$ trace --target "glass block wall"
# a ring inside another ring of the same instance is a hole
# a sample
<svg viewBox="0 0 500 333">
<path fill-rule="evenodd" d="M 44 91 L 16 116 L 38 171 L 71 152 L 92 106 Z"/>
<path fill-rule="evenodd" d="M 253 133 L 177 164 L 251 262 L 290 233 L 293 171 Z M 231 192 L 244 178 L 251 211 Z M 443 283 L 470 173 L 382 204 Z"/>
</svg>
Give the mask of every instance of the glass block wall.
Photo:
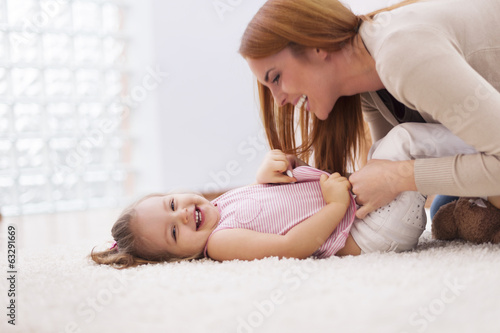
<svg viewBox="0 0 500 333">
<path fill-rule="evenodd" d="M 127 116 L 130 112 L 126 104 L 128 75 L 126 71 L 127 39 L 123 32 L 125 5 L 122 1 L 86 0 L 0 0 L 0 211 L 5 215 L 16 215 L 114 206 L 130 190 L 129 147 Z"/>
</svg>

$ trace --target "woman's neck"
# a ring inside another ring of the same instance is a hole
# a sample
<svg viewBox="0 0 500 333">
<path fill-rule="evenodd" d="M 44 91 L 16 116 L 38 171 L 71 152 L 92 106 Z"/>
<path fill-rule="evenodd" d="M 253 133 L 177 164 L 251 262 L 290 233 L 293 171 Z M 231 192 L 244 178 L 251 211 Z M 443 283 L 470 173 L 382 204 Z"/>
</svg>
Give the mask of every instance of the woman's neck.
<svg viewBox="0 0 500 333">
<path fill-rule="evenodd" d="M 359 34 L 358 34 L 354 42 L 339 52 L 340 55 L 339 60 L 340 66 L 346 69 L 345 72 L 345 77 L 343 80 L 343 95 L 348 96 L 366 92 L 379 90 L 385 88 L 376 70 L 376 65 L 374 60 L 366 48 Z"/>
</svg>

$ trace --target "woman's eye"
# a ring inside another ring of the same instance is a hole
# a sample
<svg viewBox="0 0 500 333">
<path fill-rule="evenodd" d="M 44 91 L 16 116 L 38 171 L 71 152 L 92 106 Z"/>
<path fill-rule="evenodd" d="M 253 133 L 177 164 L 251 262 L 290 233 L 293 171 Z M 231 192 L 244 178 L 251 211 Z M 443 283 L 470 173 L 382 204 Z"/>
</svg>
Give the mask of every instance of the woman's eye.
<svg viewBox="0 0 500 333">
<path fill-rule="evenodd" d="M 176 236 L 177 238 L 176 232 L 176 228 L 175 225 L 172 229 L 172 236 L 175 241 L 176 241 Z"/>
<path fill-rule="evenodd" d="M 280 75 L 279 73 L 278 75 L 276 75 L 273 81 L 273 83 L 277 83 L 275 84 L 279 83 Z"/>
<path fill-rule="evenodd" d="M 174 204 L 174 200 L 172 199 L 170 203 L 170 205 L 173 212 L 175 209 Z"/>
</svg>

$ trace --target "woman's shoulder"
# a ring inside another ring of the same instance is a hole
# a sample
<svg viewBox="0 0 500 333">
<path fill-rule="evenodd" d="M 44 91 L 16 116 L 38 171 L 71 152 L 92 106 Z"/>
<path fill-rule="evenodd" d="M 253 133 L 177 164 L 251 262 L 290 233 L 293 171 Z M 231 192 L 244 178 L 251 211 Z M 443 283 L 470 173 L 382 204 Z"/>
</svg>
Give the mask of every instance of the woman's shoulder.
<svg viewBox="0 0 500 333">
<path fill-rule="evenodd" d="M 469 0 L 422 0 L 417 2 L 375 15 L 371 22 L 363 22 L 360 28 L 360 34 L 369 52 L 376 58 L 382 51 L 404 55 L 414 54 L 416 50 L 429 49 L 435 45 L 450 44 L 462 54 L 467 54 L 470 49 L 474 49 L 482 47 L 470 41 L 478 40 L 477 36 L 481 36 L 480 40 L 484 40 L 483 36 L 488 36 L 496 33 L 500 27 L 500 23 L 491 12 L 500 11 L 500 0 L 483 0 L 475 3 Z M 392 59 L 396 62 L 402 59 Z"/>
</svg>

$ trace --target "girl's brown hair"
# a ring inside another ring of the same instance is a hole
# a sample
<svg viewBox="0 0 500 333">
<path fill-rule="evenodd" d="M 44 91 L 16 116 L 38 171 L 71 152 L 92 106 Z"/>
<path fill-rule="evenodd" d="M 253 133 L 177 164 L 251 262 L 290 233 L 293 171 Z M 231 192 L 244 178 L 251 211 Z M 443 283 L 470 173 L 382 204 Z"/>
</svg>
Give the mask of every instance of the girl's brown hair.
<svg viewBox="0 0 500 333">
<path fill-rule="evenodd" d="M 314 167 L 330 172 L 338 172 L 344 175 L 355 168 L 356 163 L 362 163 L 359 158 L 366 150 L 367 143 L 361 107 L 360 95 L 340 97 L 325 121 L 321 121 L 313 114 L 306 111 L 303 107 L 295 112 L 294 106 L 290 104 L 280 107 L 276 105 L 270 90 L 258 81 L 261 116 L 271 149 L 279 149 L 297 156 L 307 162 L 314 153 Z M 259 10 L 248 25 L 243 35 L 239 51 L 244 58 L 260 59 L 273 55 L 289 47 L 294 55 L 299 55 L 307 48 L 318 48 L 331 52 L 339 51 L 355 42 L 359 27 L 364 20 L 371 20 L 374 15 L 419 0 L 411 0 L 359 17 L 337 0 L 268 0 Z M 296 145 L 296 130 L 300 130 L 301 146 Z"/>
<path fill-rule="evenodd" d="M 184 260 L 199 259 L 204 257 L 203 252 L 190 257 L 184 258 L 175 257 L 168 253 L 156 254 L 148 253 L 145 246 L 140 240 L 133 228 L 133 223 L 136 217 L 136 206 L 148 198 L 166 195 L 164 194 L 150 194 L 133 203 L 122 212 L 114 224 L 111 231 L 113 237 L 116 242 L 116 246 L 100 251 L 96 251 L 95 248 L 91 251 L 90 258 L 98 264 L 103 264 L 110 265 L 119 269 L 127 268 L 149 263 L 168 262 L 175 262 Z"/>
</svg>

